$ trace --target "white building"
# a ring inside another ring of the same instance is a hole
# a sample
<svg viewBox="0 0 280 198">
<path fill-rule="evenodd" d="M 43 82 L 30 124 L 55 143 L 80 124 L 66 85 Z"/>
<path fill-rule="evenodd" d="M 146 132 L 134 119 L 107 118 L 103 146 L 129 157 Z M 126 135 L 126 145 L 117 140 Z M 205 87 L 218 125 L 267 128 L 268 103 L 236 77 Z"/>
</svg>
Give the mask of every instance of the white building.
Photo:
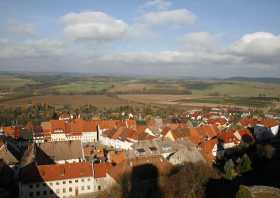
<svg viewBox="0 0 280 198">
<path fill-rule="evenodd" d="M 102 164 L 80 163 L 73 163 L 71 164 L 60 164 L 46 165 L 36 166 L 34 165 L 23 168 L 21 172 L 21 179 L 19 185 L 19 197 L 25 198 L 40 197 L 78 197 L 82 195 L 93 193 L 108 188 L 116 182 L 106 173 L 110 167 L 110 165 L 106 163 Z"/>
</svg>

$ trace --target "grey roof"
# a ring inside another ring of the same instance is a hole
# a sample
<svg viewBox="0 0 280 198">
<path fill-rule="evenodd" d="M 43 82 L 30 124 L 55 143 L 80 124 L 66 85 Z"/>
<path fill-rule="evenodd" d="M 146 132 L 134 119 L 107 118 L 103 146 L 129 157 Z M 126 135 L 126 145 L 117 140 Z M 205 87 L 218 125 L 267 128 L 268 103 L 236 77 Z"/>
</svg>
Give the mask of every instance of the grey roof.
<svg viewBox="0 0 280 198">
<path fill-rule="evenodd" d="M 0 159 L 2 159 L 5 163 L 10 165 L 13 164 L 17 164 L 19 161 L 12 153 L 7 147 L 5 144 L 1 146 L 0 151 Z"/>
<path fill-rule="evenodd" d="M 16 144 L 9 139 L 7 138 L 3 138 L 5 139 L 1 139 L 2 143 L 2 145 L 0 147 L 0 159 L 2 159 L 6 164 L 10 165 L 14 165 L 18 163 L 19 163 L 20 160 L 22 156 L 22 152 L 21 149 L 18 148 Z"/>
<path fill-rule="evenodd" d="M 81 141 L 77 140 L 73 141 L 67 141 L 53 142 L 49 142 L 37 144 L 36 149 L 36 160 L 38 164 L 48 164 L 56 161 L 63 160 L 78 159 L 82 159 L 83 157 L 81 143 Z"/>
<path fill-rule="evenodd" d="M 192 162 L 194 163 L 200 161 L 205 161 L 204 159 L 196 147 L 190 140 L 186 139 L 182 140 L 172 141 L 168 139 L 158 139 L 156 140 L 150 140 L 140 141 L 136 143 L 131 146 L 132 150 L 127 151 L 127 155 L 128 159 L 132 159 L 136 157 L 142 156 L 146 156 L 161 155 L 165 157 L 172 163 L 178 163 L 178 162 L 180 158 L 180 162 Z"/>
</svg>

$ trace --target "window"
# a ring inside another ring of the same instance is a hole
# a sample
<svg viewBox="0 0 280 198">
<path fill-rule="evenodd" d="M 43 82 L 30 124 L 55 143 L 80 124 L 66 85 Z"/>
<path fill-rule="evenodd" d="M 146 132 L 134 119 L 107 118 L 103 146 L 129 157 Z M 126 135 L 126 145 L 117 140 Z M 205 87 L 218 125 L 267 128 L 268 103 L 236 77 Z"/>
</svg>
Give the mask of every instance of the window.
<svg viewBox="0 0 280 198">
<path fill-rule="evenodd" d="M 29 197 L 33 197 L 33 192 L 30 192 L 29 195 Z"/>
<path fill-rule="evenodd" d="M 43 194 L 46 195 L 47 193 L 47 191 L 43 191 Z"/>
<path fill-rule="evenodd" d="M 157 151 L 157 148 L 155 147 L 149 147 L 149 148 L 152 152 Z"/>
<path fill-rule="evenodd" d="M 145 149 L 141 148 L 137 149 L 136 149 L 138 153 L 144 153 L 145 151 Z"/>
<path fill-rule="evenodd" d="M 78 183 L 78 180 L 75 180 L 75 183 Z"/>
<path fill-rule="evenodd" d="M 82 182 L 84 182 L 84 179 L 81 179 Z"/>
<path fill-rule="evenodd" d="M 36 184 L 37 189 L 40 185 L 41 184 Z"/>
<path fill-rule="evenodd" d="M 70 185 L 72 182 L 70 179 L 69 181 Z"/>
<path fill-rule="evenodd" d="M 32 183 L 30 186 L 29 184 L 29 188 L 33 188 L 33 187 Z"/>
<path fill-rule="evenodd" d="M 60 193 L 60 190 L 58 189 L 56 189 L 56 193 Z"/>
<path fill-rule="evenodd" d="M 72 188 L 70 186 L 69 188 L 69 192 L 72 192 Z"/>
<path fill-rule="evenodd" d="M 81 190 L 84 190 L 84 186 L 81 186 Z"/>
<path fill-rule="evenodd" d="M 49 194 L 53 194 L 54 193 L 52 189 L 51 191 L 50 189 Z"/>
<path fill-rule="evenodd" d="M 63 184 L 66 184 L 66 181 L 63 181 Z"/>
<path fill-rule="evenodd" d="M 101 190 L 101 186 L 98 186 L 98 190 L 100 191 Z"/>
<path fill-rule="evenodd" d="M 51 186 L 54 184 L 51 182 L 48 184 Z"/>
<path fill-rule="evenodd" d="M 36 196 L 40 196 L 40 191 L 37 191 L 36 194 Z"/>
<path fill-rule="evenodd" d="M 59 185 L 59 182 L 56 182 L 56 185 Z"/>
<path fill-rule="evenodd" d="M 88 191 L 90 188 L 90 186 L 87 186 Z"/>
<path fill-rule="evenodd" d="M 88 178 L 87 181 L 90 181 L 90 178 Z"/>
<path fill-rule="evenodd" d="M 65 187 L 64 189 L 63 187 L 63 193 L 67 192 L 66 191 Z"/>
</svg>

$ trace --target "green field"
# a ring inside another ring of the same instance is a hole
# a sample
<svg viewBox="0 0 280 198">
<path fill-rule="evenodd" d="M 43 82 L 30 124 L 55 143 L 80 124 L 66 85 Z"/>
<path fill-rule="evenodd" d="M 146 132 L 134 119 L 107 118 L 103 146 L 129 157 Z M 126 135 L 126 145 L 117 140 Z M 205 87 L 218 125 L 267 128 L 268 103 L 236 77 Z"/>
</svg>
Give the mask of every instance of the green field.
<svg viewBox="0 0 280 198">
<path fill-rule="evenodd" d="M 264 95 L 272 97 L 279 97 L 280 95 L 280 86 L 277 84 L 266 84 L 262 83 L 242 82 L 230 82 L 228 83 L 216 83 L 212 85 L 206 89 L 202 90 L 194 90 L 191 92 L 195 95 L 215 95 L 215 94 L 223 96 L 225 95 L 228 96 L 237 96 L 252 97 L 262 95 Z"/>
<path fill-rule="evenodd" d="M 196 80 L 174 79 L 152 79 L 121 77 L 63 74 L 0 74 L 0 104 L 12 100 L 27 98 L 38 96 L 42 97 L 46 96 L 65 95 L 109 95 L 118 96 L 123 99 L 128 99 L 140 103 L 146 103 L 165 104 L 191 104 L 198 103 L 200 104 L 250 106 L 263 107 L 271 105 L 280 98 L 280 83 L 276 81 L 273 85 L 272 81 L 268 83 L 251 81 L 211 80 Z M 178 96 L 171 100 L 170 96 Z M 141 95 L 145 95 L 143 98 Z"/>
<path fill-rule="evenodd" d="M 0 75 L 0 90 L 5 91 L 3 90 L 10 91 L 11 91 L 15 89 L 16 88 L 22 87 L 28 85 L 36 84 L 36 82 L 30 79 L 26 79 L 18 77 L 11 75 Z"/>
<path fill-rule="evenodd" d="M 208 104 L 227 105 L 239 106 L 254 107 L 266 107 L 272 105 L 272 102 L 279 102 L 278 99 L 279 98 L 263 97 L 212 97 L 210 98 L 199 98 L 184 100 L 179 100 L 175 101 L 178 102 L 183 103 L 181 102 L 188 103 L 204 103 Z"/>
<path fill-rule="evenodd" d="M 79 82 L 74 82 L 66 84 L 53 86 L 49 88 L 49 90 L 59 92 L 57 93 L 66 94 L 74 94 L 93 93 L 97 92 L 96 93 L 105 91 L 113 86 L 112 85 L 112 84 L 104 82 L 86 81 L 77 81 Z"/>
</svg>

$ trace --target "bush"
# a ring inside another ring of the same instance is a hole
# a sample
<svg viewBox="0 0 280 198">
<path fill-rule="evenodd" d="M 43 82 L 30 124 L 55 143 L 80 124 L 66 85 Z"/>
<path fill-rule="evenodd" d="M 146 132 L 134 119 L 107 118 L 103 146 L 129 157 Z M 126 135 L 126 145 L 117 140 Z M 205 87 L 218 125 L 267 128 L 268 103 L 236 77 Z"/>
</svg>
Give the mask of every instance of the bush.
<svg viewBox="0 0 280 198">
<path fill-rule="evenodd" d="M 240 172 L 241 173 L 245 173 L 252 170 L 252 166 L 251 165 L 252 163 L 250 159 L 247 154 L 244 154 L 241 159 Z"/>
<path fill-rule="evenodd" d="M 224 166 L 224 170 L 225 174 L 224 177 L 229 180 L 232 180 L 236 175 L 237 177 L 237 174 L 235 170 L 235 166 L 233 160 L 231 159 L 227 161 Z"/>
<path fill-rule="evenodd" d="M 252 198 L 251 194 L 247 187 L 243 185 L 240 185 L 239 190 L 236 194 L 236 198 Z"/>
</svg>

